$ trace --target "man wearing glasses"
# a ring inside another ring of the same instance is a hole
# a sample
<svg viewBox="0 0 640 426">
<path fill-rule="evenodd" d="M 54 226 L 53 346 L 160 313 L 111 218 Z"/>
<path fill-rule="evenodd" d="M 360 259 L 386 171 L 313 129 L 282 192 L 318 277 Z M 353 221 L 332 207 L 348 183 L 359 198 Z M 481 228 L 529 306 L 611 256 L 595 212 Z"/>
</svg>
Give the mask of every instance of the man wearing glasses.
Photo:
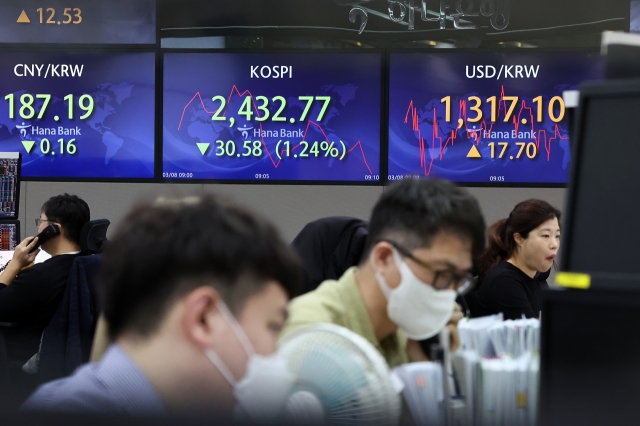
<svg viewBox="0 0 640 426">
<path fill-rule="evenodd" d="M 325 281 L 314 291 L 293 300 L 289 308 L 290 316 L 281 338 L 296 329 L 315 323 L 333 323 L 347 328 L 365 338 L 377 348 L 391 367 L 407 362 L 407 338 L 418 341 L 430 338 L 442 330 L 454 313 L 456 296 L 469 288 L 472 283 L 473 260 L 483 251 L 485 242 L 485 223 L 476 199 L 465 190 L 447 181 L 410 179 L 402 181 L 387 188 L 373 209 L 369 229 L 368 242 L 359 266 L 350 269 L 337 281 Z"/>
<path fill-rule="evenodd" d="M 52 197 L 42 206 L 40 217 L 35 220 L 38 234 L 49 225 L 54 225 L 60 230 L 60 234 L 42 243 L 41 248 L 52 257 L 42 263 L 30 266 L 41 249 L 32 251 L 39 242 L 32 237 L 27 237 L 16 247 L 13 257 L 0 276 L 0 322 L 16 322 L 17 326 L 6 329 L 4 333 L 7 346 L 7 353 L 15 368 L 19 369 L 39 352 L 40 339 L 43 332 L 61 301 L 73 262 L 80 252 L 79 238 L 83 225 L 90 220 L 90 209 L 85 201 L 74 195 L 65 194 Z"/>
</svg>

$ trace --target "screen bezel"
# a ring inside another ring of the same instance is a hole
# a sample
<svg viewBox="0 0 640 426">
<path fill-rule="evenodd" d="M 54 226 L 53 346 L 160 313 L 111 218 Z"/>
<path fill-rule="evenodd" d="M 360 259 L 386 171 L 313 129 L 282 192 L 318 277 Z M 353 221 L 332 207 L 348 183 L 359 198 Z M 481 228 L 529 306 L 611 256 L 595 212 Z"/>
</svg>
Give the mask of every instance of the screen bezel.
<svg viewBox="0 0 640 426">
<path fill-rule="evenodd" d="M 571 242 L 574 231 L 575 221 L 570 220 L 576 213 L 577 193 L 576 189 L 579 185 L 578 179 L 580 175 L 583 152 L 581 141 L 584 137 L 586 121 L 591 100 L 599 99 L 629 97 L 640 97 L 640 79 L 627 79 L 623 80 L 608 80 L 583 86 L 580 90 L 580 98 L 573 130 L 575 137 L 572 146 L 572 163 L 564 212 L 566 218 L 563 222 L 563 243 L 561 248 L 560 267 L 561 271 L 574 271 L 570 261 L 573 248 Z M 599 273 L 591 271 L 591 288 L 624 289 L 636 290 L 640 284 L 639 278 L 634 274 L 619 274 L 603 272 Z"/>
</svg>

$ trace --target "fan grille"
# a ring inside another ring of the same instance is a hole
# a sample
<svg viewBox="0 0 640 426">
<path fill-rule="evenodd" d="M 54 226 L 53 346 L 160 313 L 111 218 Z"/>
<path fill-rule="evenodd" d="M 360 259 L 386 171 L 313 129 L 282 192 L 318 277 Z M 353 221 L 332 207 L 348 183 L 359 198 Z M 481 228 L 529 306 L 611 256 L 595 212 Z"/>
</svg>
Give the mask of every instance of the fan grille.
<svg viewBox="0 0 640 426">
<path fill-rule="evenodd" d="M 328 324 L 321 324 L 308 327 L 297 331 L 281 342 L 280 352 L 287 361 L 289 369 L 297 379 L 294 391 L 312 392 L 322 404 L 326 422 L 338 424 L 352 424 L 365 423 L 369 425 L 382 425 L 397 424 L 400 414 L 400 398 L 392 385 L 389 369 L 385 361 L 376 349 L 362 337 L 344 328 Z"/>
</svg>

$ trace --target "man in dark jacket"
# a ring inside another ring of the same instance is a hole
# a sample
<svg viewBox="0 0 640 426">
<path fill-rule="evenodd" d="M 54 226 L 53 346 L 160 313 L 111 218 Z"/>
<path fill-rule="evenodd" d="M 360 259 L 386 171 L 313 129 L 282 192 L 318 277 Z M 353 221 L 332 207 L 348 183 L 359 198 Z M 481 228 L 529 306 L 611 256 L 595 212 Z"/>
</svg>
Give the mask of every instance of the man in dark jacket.
<svg viewBox="0 0 640 426">
<path fill-rule="evenodd" d="M 42 243 L 41 249 L 50 254 L 51 258 L 42 263 L 31 266 L 40 249 L 30 252 L 40 242 L 32 237 L 27 237 L 16 247 L 13 257 L 0 277 L 0 322 L 10 322 L 17 325 L 4 330 L 8 355 L 13 364 L 21 366 L 38 353 L 41 336 L 61 301 L 73 262 L 80 252 L 79 238 L 83 225 L 90 220 L 90 209 L 85 201 L 74 195 L 65 194 L 52 197 L 42 207 L 40 217 L 35 220 L 39 233 L 50 224 L 60 229 L 60 234 Z"/>
</svg>

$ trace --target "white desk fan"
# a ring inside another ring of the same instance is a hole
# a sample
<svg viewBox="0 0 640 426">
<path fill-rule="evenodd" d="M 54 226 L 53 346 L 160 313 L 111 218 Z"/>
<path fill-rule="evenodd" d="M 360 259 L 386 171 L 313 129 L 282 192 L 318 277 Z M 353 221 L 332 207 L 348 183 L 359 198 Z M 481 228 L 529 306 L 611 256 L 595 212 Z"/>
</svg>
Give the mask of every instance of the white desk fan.
<svg viewBox="0 0 640 426">
<path fill-rule="evenodd" d="M 320 423 L 341 424 L 394 425 L 398 423 L 401 412 L 401 400 L 393 385 L 389 368 L 380 353 L 364 338 L 342 327 L 330 324 L 318 324 L 295 331 L 281 342 L 279 350 L 288 365 L 289 370 L 296 378 L 296 383 L 286 404 L 285 418 L 295 424 L 316 424 Z"/>
</svg>

